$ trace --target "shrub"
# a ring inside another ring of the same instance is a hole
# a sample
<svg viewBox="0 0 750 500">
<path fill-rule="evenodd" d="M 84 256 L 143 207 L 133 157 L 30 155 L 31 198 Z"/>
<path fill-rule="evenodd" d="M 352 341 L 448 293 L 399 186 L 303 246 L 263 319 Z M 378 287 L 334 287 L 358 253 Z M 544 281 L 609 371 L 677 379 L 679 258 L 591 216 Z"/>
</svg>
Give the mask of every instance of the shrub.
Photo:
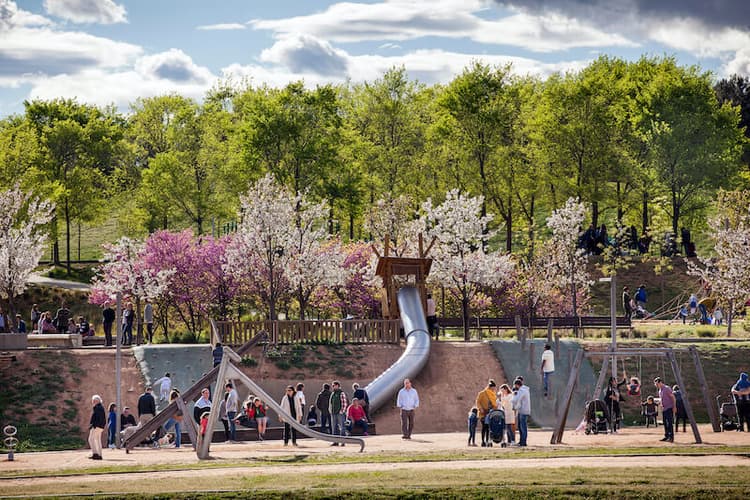
<svg viewBox="0 0 750 500">
<path fill-rule="evenodd" d="M 292 366 L 290 362 L 288 360 L 284 359 L 280 359 L 274 362 L 275 366 L 279 369 L 285 371 L 291 368 Z"/>
<path fill-rule="evenodd" d="M 248 356 L 244 356 L 241 360 L 241 365 L 243 366 L 250 367 L 254 367 L 258 365 L 258 361 L 250 355 L 246 355 Z"/>
<path fill-rule="evenodd" d="M 712 328 L 708 328 L 703 327 L 699 328 L 696 328 L 696 333 L 697 337 L 702 338 L 714 338 L 716 335 L 716 330 Z"/>
<path fill-rule="evenodd" d="M 658 339 L 662 339 L 669 338 L 670 334 L 671 333 L 667 330 L 658 330 L 654 336 L 654 337 Z"/>
</svg>

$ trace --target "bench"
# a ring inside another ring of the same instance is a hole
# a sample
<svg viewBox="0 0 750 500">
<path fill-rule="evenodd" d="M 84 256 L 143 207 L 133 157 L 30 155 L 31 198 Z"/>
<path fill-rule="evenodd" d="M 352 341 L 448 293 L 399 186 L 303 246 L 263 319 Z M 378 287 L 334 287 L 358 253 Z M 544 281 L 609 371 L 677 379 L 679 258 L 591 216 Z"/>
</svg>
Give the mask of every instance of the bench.
<svg viewBox="0 0 750 500">
<path fill-rule="evenodd" d="M 44 347 L 67 348 L 79 348 L 83 346 L 82 337 L 80 334 L 28 334 L 28 347 Z"/>
</svg>

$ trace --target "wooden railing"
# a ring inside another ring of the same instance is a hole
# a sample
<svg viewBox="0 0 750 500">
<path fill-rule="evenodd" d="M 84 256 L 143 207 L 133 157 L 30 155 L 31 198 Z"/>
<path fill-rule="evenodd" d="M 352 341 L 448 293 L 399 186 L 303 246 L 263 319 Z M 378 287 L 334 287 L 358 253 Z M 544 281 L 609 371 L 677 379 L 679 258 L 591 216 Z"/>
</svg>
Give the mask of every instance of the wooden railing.
<svg viewBox="0 0 750 500">
<path fill-rule="evenodd" d="M 400 320 L 308 320 L 298 321 L 244 321 L 240 322 L 226 321 L 215 321 L 216 331 L 221 340 L 222 344 L 231 346 L 242 345 L 261 331 L 269 332 L 269 342 L 276 344 L 309 343 L 399 343 L 401 324 Z"/>
</svg>

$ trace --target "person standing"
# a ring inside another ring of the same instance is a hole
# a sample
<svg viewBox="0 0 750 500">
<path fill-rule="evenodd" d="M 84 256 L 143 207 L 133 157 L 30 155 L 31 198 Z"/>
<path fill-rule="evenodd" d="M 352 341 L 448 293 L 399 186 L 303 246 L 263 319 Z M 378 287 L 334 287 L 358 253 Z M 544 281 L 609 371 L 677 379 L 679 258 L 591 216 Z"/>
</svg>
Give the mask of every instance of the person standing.
<svg viewBox="0 0 750 500">
<path fill-rule="evenodd" d="M 297 422 L 301 422 L 304 411 L 299 399 L 295 397 L 295 390 L 293 385 L 288 385 L 285 394 L 281 399 L 280 404 L 281 408 Z M 290 425 L 286 418 L 280 415 L 279 420 L 284 423 L 284 446 L 288 445 L 290 438 L 292 442 L 293 446 L 297 446 L 296 440 L 297 436 L 297 432 L 295 428 Z"/>
<path fill-rule="evenodd" d="M 506 384 L 502 384 L 500 387 L 500 394 L 501 404 L 505 414 L 505 424 L 507 437 L 510 444 L 515 444 L 516 415 L 513 409 L 512 402 L 513 395 L 510 387 Z"/>
<path fill-rule="evenodd" d="M 143 425 L 153 419 L 156 414 L 156 407 L 155 400 L 152 393 L 152 389 L 149 385 L 143 394 L 139 397 L 138 406 L 139 424 Z"/>
<path fill-rule="evenodd" d="M 0 333 L 9 333 L 10 331 L 10 320 L 7 314 L 3 311 L 2 307 L 0 307 Z"/>
<path fill-rule="evenodd" d="M 676 406 L 675 409 L 675 432 L 679 432 L 679 428 L 680 422 L 682 422 L 683 428 L 683 432 L 686 432 L 687 414 L 681 392 L 678 385 L 674 385 L 672 388 L 673 393 L 675 397 Z"/>
<path fill-rule="evenodd" d="M 35 331 L 39 330 L 39 323 L 42 314 L 39 308 L 38 304 L 33 304 L 30 314 L 30 318 L 32 326 L 31 331 Z"/>
<path fill-rule="evenodd" d="M 163 427 L 168 432 L 172 428 L 174 428 L 175 444 L 175 448 L 181 448 L 181 427 L 184 416 L 182 410 L 178 410 L 173 417 L 167 420 Z M 171 403 L 180 397 L 179 391 L 175 389 L 176 390 L 172 390 L 169 396 L 169 402 Z"/>
<path fill-rule="evenodd" d="M 739 422 L 739 426 L 738 431 L 743 432 L 746 424 L 749 433 L 750 431 L 750 381 L 748 378 L 748 374 L 744 372 L 740 374 L 739 378 L 732 388 L 731 391 L 736 405 Z"/>
<path fill-rule="evenodd" d="M 213 367 L 214 367 L 218 366 L 221 362 L 223 357 L 223 348 L 221 343 L 217 342 L 212 352 L 213 363 Z"/>
<path fill-rule="evenodd" d="M 548 396 L 550 384 L 550 378 L 555 370 L 554 355 L 550 344 L 545 344 L 544 350 L 542 355 L 541 368 L 545 398 Z"/>
<path fill-rule="evenodd" d="M 229 432 L 230 436 L 229 439 L 232 443 L 236 443 L 236 426 L 235 419 L 238 413 L 239 407 L 239 399 L 237 391 L 233 387 L 233 383 L 227 383 L 225 388 L 228 395 L 226 402 L 226 414 L 229 424 Z"/>
<path fill-rule="evenodd" d="M 27 329 L 26 324 L 22 318 L 20 314 L 16 314 L 16 332 L 20 334 L 27 333 Z"/>
<path fill-rule="evenodd" d="M 116 315 L 109 302 L 106 302 L 104 308 L 102 312 L 102 318 L 103 328 L 105 336 L 105 346 L 112 346 L 112 328 L 116 318 Z"/>
<path fill-rule="evenodd" d="M 674 442 L 674 432 L 673 428 L 674 422 L 674 410 L 676 406 L 676 399 L 672 390 L 669 386 L 664 383 L 660 377 L 656 377 L 654 380 L 654 386 L 658 389 L 661 402 L 665 436 L 660 440 L 664 442 Z"/>
<path fill-rule="evenodd" d="M 330 407 L 329 406 L 331 393 L 330 384 L 324 383 L 321 390 L 316 397 L 316 406 L 320 414 L 320 428 L 321 432 L 331 434 L 332 432 Z"/>
<path fill-rule="evenodd" d="M 122 334 L 122 345 L 132 345 L 133 339 L 133 332 L 132 332 L 135 316 L 135 314 L 132 303 L 128 303 L 127 307 L 123 312 L 122 323 L 123 327 Z"/>
<path fill-rule="evenodd" d="M 354 382 L 352 386 L 353 391 L 353 395 L 352 399 L 357 398 L 360 404 L 365 412 L 368 423 L 372 422 L 371 421 L 369 413 L 369 396 L 366 390 L 360 387 L 358 383 Z"/>
<path fill-rule="evenodd" d="M 332 435 L 345 436 L 345 424 L 346 414 L 348 407 L 348 401 L 346 393 L 341 388 L 340 381 L 334 381 L 332 384 L 332 390 L 329 402 L 329 410 L 332 421 Z M 338 443 L 333 442 L 330 446 L 338 446 Z M 343 442 L 340 446 L 344 446 Z"/>
<path fill-rule="evenodd" d="M 435 334 L 435 340 L 437 341 L 439 336 L 439 332 L 436 327 L 437 323 L 436 309 L 436 305 L 432 295 L 428 293 L 426 301 L 426 317 L 430 338 Z"/>
<path fill-rule="evenodd" d="M 153 332 L 154 316 L 153 307 L 150 300 L 147 300 L 144 309 L 144 323 L 146 324 L 147 330 L 148 342 L 151 343 L 153 342 Z"/>
<path fill-rule="evenodd" d="M 115 403 L 110 403 L 108 411 L 107 425 L 108 433 L 108 448 L 114 449 L 116 445 L 116 434 L 117 430 L 116 426 L 117 412 L 117 407 Z"/>
<path fill-rule="evenodd" d="M 70 318 L 71 320 L 71 315 L 70 311 L 66 306 L 65 302 L 63 301 L 60 308 L 58 309 L 54 318 L 53 322 L 56 327 L 59 334 L 63 334 L 68 333 L 68 327 Z"/>
<path fill-rule="evenodd" d="M 644 310 L 646 310 L 647 294 L 645 287 L 645 285 L 642 285 L 637 288 L 635 296 L 636 305 L 639 306 Z"/>
<path fill-rule="evenodd" d="M 106 425 L 106 417 L 104 408 L 102 402 L 102 398 L 98 395 L 93 395 L 91 401 L 93 406 L 90 420 L 88 441 L 92 454 L 89 458 L 96 460 L 102 460 L 102 434 Z"/>
<path fill-rule="evenodd" d="M 399 390 L 397 398 L 397 406 L 400 410 L 402 433 L 402 439 L 410 440 L 414 427 L 415 410 L 419 407 L 419 399 L 418 392 L 412 386 L 410 379 L 406 378 L 403 383 L 403 387 Z"/>
<path fill-rule="evenodd" d="M 193 415 L 196 423 L 200 424 L 201 415 L 205 412 L 210 411 L 212 405 L 212 401 L 210 399 L 210 389 L 207 387 L 202 389 L 201 393 L 201 397 L 195 402 Z"/>
<path fill-rule="evenodd" d="M 481 446 L 484 447 L 488 446 L 490 442 L 490 430 L 489 421 L 487 417 L 490 411 L 497 407 L 497 392 L 495 380 L 490 379 L 487 386 L 481 391 L 477 395 L 475 404 L 478 410 L 478 417 L 482 425 L 481 432 Z"/>
<path fill-rule="evenodd" d="M 512 405 L 517 415 L 519 432 L 519 441 L 518 446 L 523 447 L 527 447 L 528 427 L 528 418 L 531 414 L 530 393 L 529 388 L 525 386 L 522 379 L 518 378 L 514 382 L 514 388 L 513 392 Z"/>
<path fill-rule="evenodd" d="M 302 383 L 297 383 L 295 389 L 295 397 L 300 400 L 300 404 L 303 409 L 303 410 L 307 408 L 305 395 L 304 394 L 304 384 Z"/>
<path fill-rule="evenodd" d="M 631 297 L 629 291 L 629 287 L 624 285 L 622 295 L 622 301 L 625 317 L 629 319 L 632 317 L 633 311 L 631 305 Z"/>
</svg>

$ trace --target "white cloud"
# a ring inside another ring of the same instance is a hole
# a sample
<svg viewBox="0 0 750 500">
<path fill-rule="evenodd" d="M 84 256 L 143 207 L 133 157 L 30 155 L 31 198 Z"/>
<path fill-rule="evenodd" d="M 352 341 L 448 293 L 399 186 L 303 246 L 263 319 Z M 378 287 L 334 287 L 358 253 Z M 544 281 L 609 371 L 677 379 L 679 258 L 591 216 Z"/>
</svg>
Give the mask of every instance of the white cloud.
<svg viewBox="0 0 750 500">
<path fill-rule="evenodd" d="M 750 48 L 745 47 L 737 51 L 732 58 L 725 63 L 722 67 L 722 76 L 730 76 L 734 74 L 743 75 L 750 75 Z"/>
<path fill-rule="evenodd" d="M 126 10 L 125 7 L 116 3 L 112 0 L 44 0 L 44 6 L 48 14 L 77 23 L 89 23 L 108 24 L 123 23 L 127 22 Z"/>
<path fill-rule="evenodd" d="M 378 48 L 381 49 L 389 49 L 393 50 L 402 48 L 400 45 L 393 43 L 388 42 L 388 43 L 381 44 Z"/>
<path fill-rule="evenodd" d="M 246 29 L 246 25 L 238 23 L 218 23 L 220 24 L 203 25 L 199 26 L 195 29 L 202 30 L 217 30 L 221 31 L 232 30 L 242 30 Z"/>
<path fill-rule="evenodd" d="M 23 10 L 18 9 L 17 4 L 11 0 L 0 0 L 0 34 L 4 31 L 16 27 L 22 27 L 45 26 L 53 24 L 50 20 L 42 16 Z"/>
<path fill-rule="evenodd" d="M 334 77 L 347 73 L 347 52 L 333 48 L 328 42 L 309 35 L 300 34 L 293 36 L 287 36 L 276 42 L 271 48 L 263 50 L 260 56 L 261 61 L 282 65 L 297 73 L 312 73 Z"/>
<path fill-rule="evenodd" d="M 48 78 L 33 79 L 30 98 L 51 99 L 59 97 L 76 98 L 84 102 L 102 106 L 114 103 L 119 109 L 124 109 L 138 97 L 149 97 L 172 92 L 200 100 L 217 78 L 206 68 L 196 65 L 189 56 L 176 48 L 168 51 L 141 57 L 135 63 L 131 69 L 112 71 L 100 68 L 87 69 L 74 74 L 64 74 Z"/>
<path fill-rule="evenodd" d="M 476 13 L 486 10 L 486 3 L 478 0 L 415 0 L 411 1 L 397 0 L 370 4 L 343 2 L 331 5 L 324 12 L 281 19 L 256 19 L 249 22 L 254 29 L 271 31 L 281 37 L 304 33 L 328 40 L 339 42 L 353 42 L 379 40 L 407 40 L 425 37 L 465 38 L 484 44 L 519 46 L 532 51 L 548 52 L 580 47 L 620 46 L 637 46 L 634 42 L 619 34 L 600 30 L 589 24 L 554 13 L 535 15 L 520 13 L 489 19 L 487 15 L 480 17 Z"/>
<path fill-rule="evenodd" d="M 179 49 L 173 48 L 167 51 L 142 57 L 135 64 L 135 71 L 146 77 L 152 79 L 172 81 L 178 83 L 187 83 L 206 84 L 215 78 L 207 68 L 196 65 L 189 56 Z"/>
</svg>

